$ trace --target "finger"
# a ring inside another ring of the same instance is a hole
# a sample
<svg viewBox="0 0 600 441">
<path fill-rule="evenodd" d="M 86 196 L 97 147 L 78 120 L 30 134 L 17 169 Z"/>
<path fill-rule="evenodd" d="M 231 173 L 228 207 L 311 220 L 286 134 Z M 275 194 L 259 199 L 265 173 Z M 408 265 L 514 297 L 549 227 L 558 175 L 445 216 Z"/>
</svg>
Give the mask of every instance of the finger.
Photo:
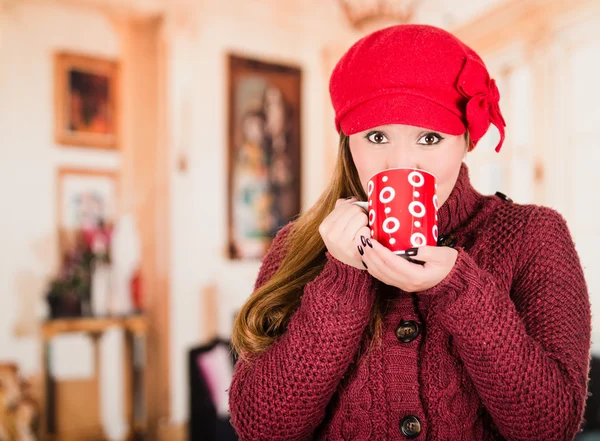
<svg viewBox="0 0 600 441">
<path fill-rule="evenodd" d="M 408 254 L 410 258 L 425 262 L 431 264 L 437 264 L 445 262 L 448 259 L 450 248 L 444 247 L 423 246 L 411 249 L 412 252 Z"/>
<path fill-rule="evenodd" d="M 427 263 L 426 262 L 421 260 L 410 258 L 412 257 L 404 256 L 400 256 L 402 257 L 406 260 L 411 263 L 421 265 L 419 266 L 423 266 Z"/>
<path fill-rule="evenodd" d="M 362 211 L 359 207 L 351 205 L 346 206 L 341 206 L 336 210 L 340 211 L 339 215 L 331 226 L 332 230 L 330 237 L 334 240 L 346 240 L 351 241 L 353 238 L 356 231 L 360 228 L 362 221 L 355 221 L 355 216 L 359 218 L 365 214 Z M 354 227 L 349 227 L 351 223 L 358 224 L 354 230 L 349 233 L 347 232 Z"/>
<path fill-rule="evenodd" d="M 345 199 L 339 199 L 336 201 L 336 205 L 334 209 L 328 216 L 326 219 L 327 223 L 327 226 L 331 227 L 333 225 L 346 213 L 348 209 L 354 206 L 349 203 L 356 199 L 352 198 L 347 200 Z"/>
<path fill-rule="evenodd" d="M 369 259 L 374 267 L 383 277 L 396 283 L 406 284 L 412 280 L 419 277 L 418 273 L 423 271 L 423 267 L 408 261 L 404 258 L 395 254 L 376 241 L 371 241 L 373 248 L 369 251 Z"/>
<path fill-rule="evenodd" d="M 355 199 L 355 200 L 351 202 L 352 204 L 357 206 L 367 214 L 368 214 L 369 211 L 367 207 L 364 206 L 368 203 L 366 202 L 361 202 Z"/>
<path fill-rule="evenodd" d="M 348 238 L 349 241 L 353 241 L 357 233 L 361 228 L 366 227 L 368 221 L 368 217 L 366 215 L 363 210 L 357 207 L 356 212 L 352 214 L 347 224 L 344 228 L 342 233 L 344 238 Z"/>
<path fill-rule="evenodd" d="M 366 226 L 362 226 L 356 233 L 354 239 L 354 243 L 356 246 L 361 258 L 364 256 L 366 244 L 366 240 L 370 235 L 370 229 Z M 363 264 L 364 267 L 364 261 Z"/>
<path fill-rule="evenodd" d="M 364 261 L 367 265 L 370 273 L 379 280 L 387 284 L 392 284 L 395 278 L 393 274 L 389 271 L 382 255 L 386 252 L 392 253 L 376 241 L 372 239 L 365 240 L 366 241 L 365 254 L 363 258 Z"/>
<path fill-rule="evenodd" d="M 411 270 L 412 266 L 407 264 L 407 260 L 391 251 L 379 242 L 375 240 L 372 241 L 373 249 L 381 260 L 382 264 L 395 270 L 402 271 Z"/>
<path fill-rule="evenodd" d="M 358 245 L 362 246 L 366 246 L 366 242 L 363 243 L 361 239 L 362 236 L 365 240 L 371 237 L 371 233 L 369 227 L 365 225 L 364 225 L 356 231 L 354 239 L 355 244 Z"/>
<path fill-rule="evenodd" d="M 368 259 L 363 259 L 363 264 L 371 276 L 387 285 L 394 286 L 394 282 L 390 279 L 385 276 L 381 271 L 370 262 L 368 262 Z"/>
<path fill-rule="evenodd" d="M 335 207 L 342 205 L 352 200 L 356 200 L 356 198 L 354 197 L 350 197 L 348 198 L 341 198 L 336 200 Z"/>
<path fill-rule="evenodd" d="M 320 226 L 319 230 L 322 236 L 328 237 L 333 233 L 334 235 L 335 224 L 337 220 L 343 212 L 342 208 L 345 201 L 344 199 L 338 199 L 335 204 L 335 208 L 331 211 L 323 221 Z"/>
</svg>

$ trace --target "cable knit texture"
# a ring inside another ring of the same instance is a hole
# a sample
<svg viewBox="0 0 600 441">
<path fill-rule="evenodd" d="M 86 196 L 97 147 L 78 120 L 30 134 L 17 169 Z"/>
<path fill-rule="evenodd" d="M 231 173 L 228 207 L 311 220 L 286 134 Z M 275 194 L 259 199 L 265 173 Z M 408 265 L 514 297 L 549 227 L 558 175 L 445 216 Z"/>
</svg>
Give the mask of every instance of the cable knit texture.
<svg viewBox="0 0 600 441">
<path fill-rule="evenodd" d="M 365 272 L 347 266 L 329 255 L 322 273 L 305 287 L 301 305 L 291 319 L 286 333 L 264 353 L 237 363 L 230 391 L 232 422 L 242 440 L 405 440 L 399 423 L 406 415 L 414 415 L 421 421 L 422 431 L 415 439 L 437 441 L 521 440 L 558 441 L 572 440 L 580 425 L 586 398 L 590 342 L 590 305 L 582 268 L 564 218 L 549 208 L 511 203 L 495 196 L 482 196 L 471 187 L 465 164 L 451 195 L 439 212 L 441 234 L 454 234 L 459 257 L 451 273 L 439 285 L 420 293 L 408 293 L 382 285 Z M 382 342 L 355 360 L 358 349 L 369 345 L 364 336 L 374 298 L 386 292 L 393 294 L 385 312 Z M 264 260 L 255 286 L 260 286 L 274 274 L 285 255 L 287 226 L 280 232 Z M 401 343 L 395 332 L 401 320 L 415 320 L 422 329 L 413 342 Z"/>
</svg>

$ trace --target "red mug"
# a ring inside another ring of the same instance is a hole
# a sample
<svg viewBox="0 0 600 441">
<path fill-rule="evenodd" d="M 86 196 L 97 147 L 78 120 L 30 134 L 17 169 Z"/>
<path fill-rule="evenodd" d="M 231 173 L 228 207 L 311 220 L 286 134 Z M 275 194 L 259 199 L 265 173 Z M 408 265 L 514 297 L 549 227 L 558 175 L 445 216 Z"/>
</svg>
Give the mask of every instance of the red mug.
<svg viewBox="0 0 600 441">
<path fill-rule="evenodd" d="M 427 171 L 410 168 L 385 169 L 369 178 L 367 191 L 368 197 L 368 202 L 355 202 L 368 212 L 370 233 L 372 237 L 396 254 L 403 255 L 407 249 L 428 245 L 436 246 L 438 238 L 438 198 L 436 193 L 437 187 L 436 177 Z"/>
</svg>

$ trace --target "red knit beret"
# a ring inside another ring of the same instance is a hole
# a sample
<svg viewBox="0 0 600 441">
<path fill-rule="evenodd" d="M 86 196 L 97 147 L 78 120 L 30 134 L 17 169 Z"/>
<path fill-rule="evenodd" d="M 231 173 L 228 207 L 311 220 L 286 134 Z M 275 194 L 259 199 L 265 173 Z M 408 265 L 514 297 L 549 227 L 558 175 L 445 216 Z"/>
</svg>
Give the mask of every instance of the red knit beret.
<svg viewBox="0 0 600 441">
<path fill-rule="evenodd" d="M 500 151 L 504 138 L 505 123 L 499 107 L 499 92 L 483 61 L 474 51 L 451 34 L 435 26 L 410 24 L 393 26 L 371 33 L 354 44 L 337 63 L 330 79 L 329 90 L 335 113 L 336 129 L 349 135 L 381 125 L 396 123 L 422 127 L 457 136 L 468 130 L 474 146 L 488 130 L 490 123 L 494 124 L 500 132 L 500 140 L 495 151 Z"/>
</svg>

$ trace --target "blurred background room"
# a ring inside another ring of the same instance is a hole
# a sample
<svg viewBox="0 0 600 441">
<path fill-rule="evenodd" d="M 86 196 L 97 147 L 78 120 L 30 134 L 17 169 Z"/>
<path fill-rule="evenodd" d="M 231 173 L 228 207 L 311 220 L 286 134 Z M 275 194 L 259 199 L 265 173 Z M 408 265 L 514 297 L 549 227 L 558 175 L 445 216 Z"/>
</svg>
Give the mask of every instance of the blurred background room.
<svg viewBox="0 0 600 441">
<path fill-rule="evenodd" d="M 262 257 L 277 229 L 316 201 L 331 175 L 339 143 L 328 93 L 328 77 L 341 54 L 362 35 L 388 25 L 405 22 L 433 24 L 453 32 L 482 56 L 499 86 L 507 128 L 505 147 L 499 155 L 492 150 L 498 135 L 493 128 L 467 158 L 473 184 L 483 194 L 504 193 L 517 202 L 553 206 L 567 219 L 585 269 L 593 312 L 592 356 L 600 356 L 600 248 L 598 180 L 600 143 L 595 136 L 600 125 L 600 0 L 0 0 L 0 441 L 234 440 L 227 418 L 227 396 L 233 361 L 227 345 L 235 313 L 252 291 Z M 600 429 L 600 380 L 591 382 L 584 437 Z"/>
</svg>

